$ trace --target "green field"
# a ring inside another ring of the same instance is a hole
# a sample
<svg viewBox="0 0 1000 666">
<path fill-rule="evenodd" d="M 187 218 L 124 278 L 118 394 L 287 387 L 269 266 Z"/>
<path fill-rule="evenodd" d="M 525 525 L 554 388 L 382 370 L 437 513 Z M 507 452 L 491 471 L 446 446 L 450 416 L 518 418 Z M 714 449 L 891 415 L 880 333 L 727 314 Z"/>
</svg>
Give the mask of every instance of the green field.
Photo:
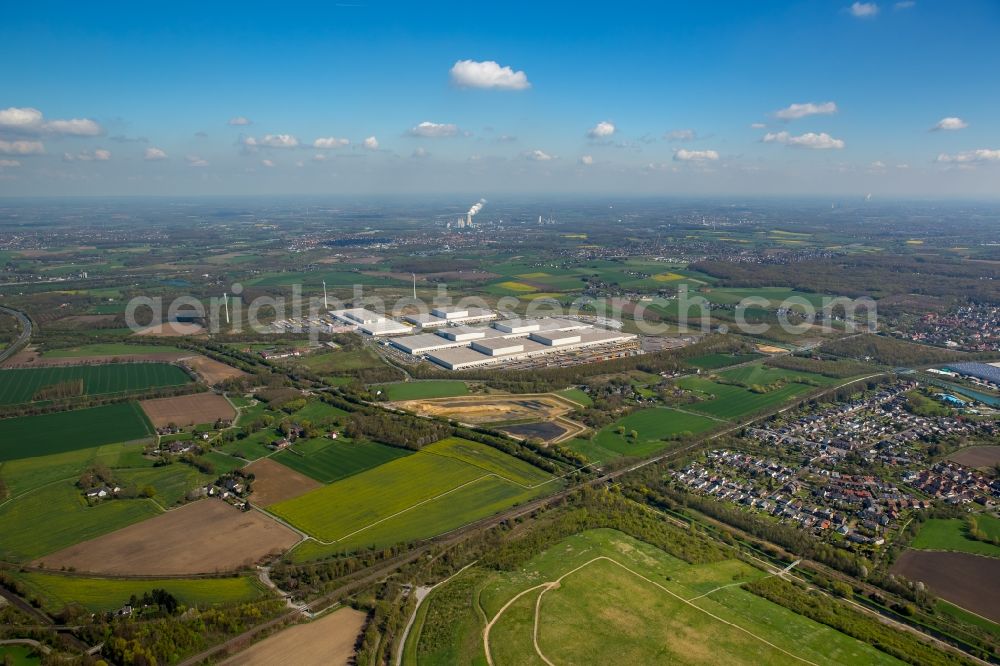
<svg viewBox="0 0 1000 666">
<path fill-rule="evenodd" d="M 6 484 L 11 495 L 16 496 L 28 491 L 59 480 L 75 480 L 84 469 L 99 464 L 112 468 L 120 467 L 139 468 L 152 466 L 153 462 L 143 456 L 143 445 L 139 443 L 127 444 L 105 444 L 104 445 L 49 455 L 5 461 L 0 461 L 0 476 Z"/>
<path fill-rule="evenodd" d="M 687 406 L 688 409 L 724 419 L 732 419 L 782 404 L 822 386 L 828 386 L 836 380 L 820 375 L 768 367 L 757 364 L 718 373 L 720 378 L 749 385 L 769 385 L 784 379 L 785 385 L 760 393 L 741 386 L 716 382 L 707 377 L 685 377 L 677 381 L 678 387 L 698 393 L 705 399 Z"/>
<path fill-rule="evenodd" d="M 396 401 L 460 396 L 468 394 L 468 387 L 465 382 L 456 380 L 434 380 L 430 381 L 417 381 L 378 385 L 374 386 L 372 390 L 382 390 L 385 398 L 391 401 Z"/>
<path fill-rule="evenodd" d="M 41 663 L 41 657 L 33 647 L 22 645 L 0 645 L 0 663 L 7 664 L 11 666 L 33 666 Z"/>
<path fill-rule="evenodd" d="M 690 365 L 707 370 L 715 370 L 761 358 L 759 354 L 736 354 L 714 353 L 688 359 L 686 362 Z"/>
<path fill-rule="evenodd" d="M 285 450 L 274 455 L 272 459 L 323 483 L 330 483 L 378 466 L 385 463 L 411 454 L 408 450 L 371 442 L 356 442 L 341 438 L 337 440 L 320 438 L 304 441 L 297 441 L 292 450 Z"/>
<path fill-rule="evenodd" d="M 433 536 L 458 527 L 559 487 L 559 483 L 544 483 L 552 478 L 537 468 L 485 445 L 449 437 L 428 446 L 415 454 L 394 460 L 290 500 L 273 505 L 269 510 L 325 544 L 308 543 L 293 552 L 299 560 L 324 552 L 335 552 L 370 546 L 381 546 Z"/>
<path fill-rule="evenodd" d="M 912 548 L 920 550 L 935 550 L 956 551 L 994 557 L 1000 557 L 1000 547 L 986 542 L 976 540 L 967 536 L 966 525 L 964 519 L 940 519 L 932 518 L 925 521 L 917 535 L 910 544 Z M 989 533 L 991 529 L 996 531 L 999 521 L 991 522 L 979 516 L 980 528 Z"/>
<path fill-rule="evenodd" d="M 490 652 L 496 665 L 545 665 L 532 643 L 537 614 L 537 646 L 552 663 L 637 664 L 788 664 L 802 660 L 819 664 L 849 663 L 882 664 L 902 663 L 870 646 L 743 590 L 738 584 L 763 578 L 766 574 L 736 559 L 693 566 L 612 529 L 596 529 L 565 538 L 515 571 L 492 571 L 473 567 L 435 591 L 425 600 L 406 645 L 403 662 L 406 666 L 486 662 L 483 638 L 484 617 L 495 621 L 489 635 Z M 558 580 L 559 584 L 543 592 L 541 584 Z M 503 611 L 504 606 L 529 589 Z"/>
<path fill-rule="evenodd" d="M 88 506 L 81 492 L 72 481 L 62 481 L 50 484 L 0 505 L 0 559 L 19 562 L 28 561 L 69 546 L 110 532 L 158 514 L 160 510 L 152 501 L 143 499 L 121 500 L 108 500 L 94 506 Z"/>
<path fill-rule="evenodd" d="M 255 576 L 190 579 L 164 578 L 126 579 L 84 577 L 42 573 L 27 572 L 17 574 L 18 581 L 22 583 L 43 602 L 43 608 L 50 612 L 58 612 L 67 605 L 77 604 L 92 612 L 112 611 L 127 603 L 133 594 L 139 596 L 154 589 L 164 589 L 186 606 L 205 606 L 250 601 L 266 596 L 270 593 Z"/>
<path fill-rule="evenodd" d="M 585 392 L 581 389 L 577 388 L 571 388 L 556 392 L 559 393 L 557 394 L 583 406 L 591 406 L 593 402 L 592 398 Z"/>
<path fill-rule="evenodd" d="M 130 441 L 148 437 L 151 433 L 150 423 L 136 402 L 123 402 L 94 408 L 6 419 L 0 420 L 0 461 L 46 455 L 88 448 L 108 443 Z"/>
<path fill-rule="evenodd" d="M 669 446 L 669 442 L 664 439 L 681 435 L 683 433 L 697 434 L 711 429 L 721 424 L 707 417 L 663 407 L 655 407 L 640 410 L 630 414 L 601 429 L 590 440 L 578 439 L 570 441 L 567 445 L 582 453 L 595 462 L 603 462 L 613 458 L 624 456 L 648 456 Z M 629 436 L 633 429 L 639 436 L 635 438 Z M 618 432 L 619 427 L 625 427 L 624 435 Z"/>
<path fill-rule="evenodd" d="M 115 473 L 115 477 L 119 483 L 141 489 L 150 486 L 155 490 L 154 498 L 161 506 L 168 507 L 179 502 L 184 499 L 188 491 L 214 480 L 225 470 L 219 470 L 214 474 L 203 474 L 193 467 L 183 463 L 175 463 L 170 465 L 137 470 L 127 470 Z M 243 464 L 231 458 L 238 465 Z"/>
<path fill-rule="evenodd" d="M 189 354 L 194 353 L 174 346 L 160 345 L 136 345 L 121 343 L 95 343 L 60 349 L 55 349 L 43 352 L 42 357 L 47 358 L 63 358 L 93 356 L 108 356 L 165 353 L 178 353 Z M 124 308 L 122 306 L 118 306 L 119 311 Z"/>
<path fill-rule="evenodd" d="M 0 370 L 0 405 L 20 404 L 32 401 L 35 394 L 42 388 L 69 381 L 83 380 L 83 395 L 98 395 L 141 391 L 153 388 L 184 385 L 192 381 L 185 371 L 174 365 L 163 363 L 113 363 L 109 364 L 73 366 L 50 366 L 25 369 L 10 369 Z"/>
<path fill-rule="evenodd" d="M 343 417 L 347 416 L 347 412 L 332 405 L 330 405 L 320 400 L 312 399 L 301 409 L 292 414 L 292 419 L 298 422 L 309 421 L 315 425 L 325 424 Z"/>
</svg>

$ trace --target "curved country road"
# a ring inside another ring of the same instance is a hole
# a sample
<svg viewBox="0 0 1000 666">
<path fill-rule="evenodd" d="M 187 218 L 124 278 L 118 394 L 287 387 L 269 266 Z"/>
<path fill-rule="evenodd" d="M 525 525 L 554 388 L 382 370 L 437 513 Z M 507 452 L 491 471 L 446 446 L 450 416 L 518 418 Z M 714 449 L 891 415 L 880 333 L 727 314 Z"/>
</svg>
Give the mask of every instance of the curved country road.
<svg viewBox="0 0 1000 666">
<path fill-rule="evenodd" d="M 21 322 L 22 331 L 18 338 L 9 346 L 0 352 L 0 365 L 23 348 L 29 342 L 32 332 L 32 324 L 30 318 L 22 312 L 5 306 L 0 306 L 0 313 L 7 314 L 16 318 Z"/>
</svg>

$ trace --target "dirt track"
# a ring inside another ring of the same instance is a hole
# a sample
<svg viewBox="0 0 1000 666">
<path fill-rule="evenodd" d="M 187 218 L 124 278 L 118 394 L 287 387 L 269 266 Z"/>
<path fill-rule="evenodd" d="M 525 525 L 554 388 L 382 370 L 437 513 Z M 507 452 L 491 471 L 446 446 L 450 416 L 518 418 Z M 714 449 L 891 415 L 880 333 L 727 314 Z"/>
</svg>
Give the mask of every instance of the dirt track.
<svg viewBox="0 0 1000 666">
<path fill-rule="evenodd" d="M 172 423 L 179 426 L 185 426 L 214 423 L 218 419 L 234 420 L 236 415 L 236 410 L 225 397 L 212 393 L 197 393 L 189 395 L 140 401 L 140 405 L 155 427 L 162 427 Z"/>
<path fill-rule="evenodd" d="M 86 541 L 41 558 L 33 564 L 51 569 L 74 568 L 80 572 L 123 575 L 182 575 L 231 571 L 253 564 L 271 553 L 283 552 L 299 541 L 298 535 L 292 530 L 256 511 L 242 512 L 219 499 L 207 498 L 92 540 Z"/>
<path fill-rule="evenodd" d="M 322 486 L 322 484 L 300 473 L 270 459 L 264 458 L 253 463 L 246 467 L 246 471 L 254 473 L 253 491 L 250 500 L 254 506 L 268 506 L 275 503 L 296 497 L 309 491 Z"/>
<path fill-rule="evenodd" d="M 936 594 L 944 599 L 996 622 L 1000 622 L 1000 597 L 997 593 L 1000 588 L 1000 559 L 956 552 L 908 550 L 903 552 L 891 568 L 892 572 L 902 575 L 912 581 L 922 581 Z"/>
<path fill-rule="evenodd" d="M 295 664 L 299 666 L 333 666 L 349 664 L 354 654 L 354 647 L 367 615 L 346 606 L 308 624 L 297 625 L 284 630 L 256 644 L 223 662 L 223 666 L 270 666 L 274 664 Z"/>
</svg>

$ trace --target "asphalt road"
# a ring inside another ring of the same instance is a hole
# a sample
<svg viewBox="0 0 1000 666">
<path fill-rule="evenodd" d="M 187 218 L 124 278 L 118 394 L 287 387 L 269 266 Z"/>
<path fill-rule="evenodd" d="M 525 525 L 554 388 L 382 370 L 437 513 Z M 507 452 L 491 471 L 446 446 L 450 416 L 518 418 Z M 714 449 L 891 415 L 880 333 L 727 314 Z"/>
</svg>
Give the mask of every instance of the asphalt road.
<svg viewBox="0 0 1000 666">
<path fill-rule="evenodd" d="M 21 322 L 22 330 L 21 334 L 15 342 L 0 352 L 0 365 L 23 348 L 30 339 L 32 332 L 32 327 L 31 320 L 22 312 L 4 306 L 0 306 L 0 312 L 16 317 Z"/>
</svg>

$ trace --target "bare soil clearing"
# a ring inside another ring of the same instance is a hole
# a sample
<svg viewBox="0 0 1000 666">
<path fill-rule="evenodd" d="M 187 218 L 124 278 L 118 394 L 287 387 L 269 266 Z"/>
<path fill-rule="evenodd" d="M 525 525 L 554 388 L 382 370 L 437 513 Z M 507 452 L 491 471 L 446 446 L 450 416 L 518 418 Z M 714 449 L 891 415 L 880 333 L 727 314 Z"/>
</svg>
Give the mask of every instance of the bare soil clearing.
<svg viewBox="0 0 1000 666">
<path fill-rule="evenodd" d="M 242 377 L 248 375 L 243 371 L 216 360 L 198 354 L 197 356 L 185 357 L 182 363 L 199 375 L 205 383 L 212 385 L 225 380 Z"/>
<path fill-rule="evenodd" d="M 397 406 L 427 416 L 442 416 L 475 425 L 503 422 L 520 421 L 543 421 L 552 420 L 577 408 L 577 404 L 555 394 L 519 394 L 517 395 L 475 396 L 411 400 L 393 403 Z"/>
<path fill-rule="evenodd" d="M 274 664 L 295 664 L 299 666 L 337 666 L 351 663 L 355 653 L 355 646 L 367 615 L 354 609 L 345 607 L 310 623 L 293 626 L 274 635 L 223 662 L 223 666 L 270 666 Z"/>
<path fill-rule="evenodd" d="M 141 401 L 140 405 L 154 426 L 161 427 L 171 424 L 186 426 L 214 423 L 217 419 L 233 420 L 236 416 L 236 410 L 225 397 L 212 393 L 199 393 L 182 396 Z"/>
<path fill-rule="evenodd" d="M 958 450 L 948 458 L 966 467 L 981 468 L 991 467 L 1000 462 L 1000 446 L 974 446 Z"/>
<path fill-rule="evenodd" d="M 252 472 L 255 476 L 252 486 L 253 490 L 250 499 L 253 504 L 260 506 L 266 506 L 296 497 L 314 489 L 321 487 L 323 484 L 268 458 L 264 458 L 249 465 L 245 468 L 247 472 Z"/>
<path fill-rule="evenodd" d="M 903 575 L 909 580 L 923 582 L 938 596 L 961 607 L 988 618 L 995 622 L 1000 622 L 1000 596 L 996 592 L 1000 587 L 1000 559 L 956 552 L 907 550 L 903 552 L 891 568 L 891 572 Z"/>
<path fill-rule="evenodd" d="M 198 501 L 92 540 L 83 542 L 39 559 L 35 564 L 51 569 L 72 568 L 80 572 L 114 575 L 185 575 L 231 571 L 251 566 L 267 556 L 285 551 L 299 541 L 295 532 L 257 511 L 243 512 L 218 499 L 209 498 Z"/>
</svg>

